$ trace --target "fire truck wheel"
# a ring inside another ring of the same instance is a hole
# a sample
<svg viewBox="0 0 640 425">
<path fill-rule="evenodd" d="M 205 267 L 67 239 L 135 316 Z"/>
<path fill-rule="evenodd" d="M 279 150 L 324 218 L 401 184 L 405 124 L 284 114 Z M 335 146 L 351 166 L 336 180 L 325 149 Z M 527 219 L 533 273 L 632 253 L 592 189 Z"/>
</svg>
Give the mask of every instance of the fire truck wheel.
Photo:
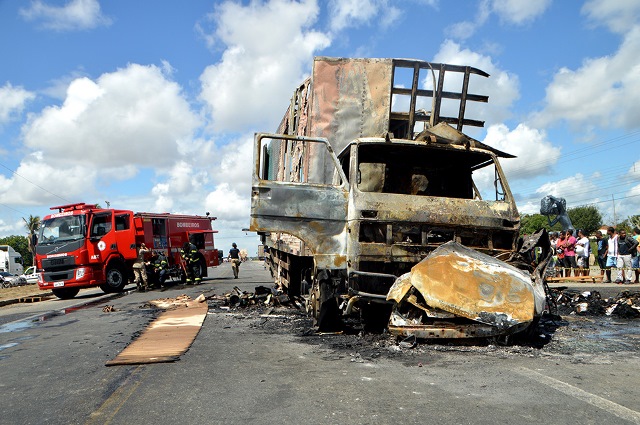
<svg viewBox="0 0 640 425">
<path fill-rule="evenodd" d="M 79 290 L 79 288 L 60 288 L 56 289 L 53 289 L 52 291 L 54 295 L 60 299 L 69 299 L 73 298 L 78 294 Z"/>
<path fill-rule="evenodd" d="M 106 283 L 100 287 L 104 292 L 108 293 L 121 292 L 127 284 L 127 277 L 125 269 L 123 265 L 118 263 L 111 264 L 107 267 L 106 276 Z"/>
</svg>

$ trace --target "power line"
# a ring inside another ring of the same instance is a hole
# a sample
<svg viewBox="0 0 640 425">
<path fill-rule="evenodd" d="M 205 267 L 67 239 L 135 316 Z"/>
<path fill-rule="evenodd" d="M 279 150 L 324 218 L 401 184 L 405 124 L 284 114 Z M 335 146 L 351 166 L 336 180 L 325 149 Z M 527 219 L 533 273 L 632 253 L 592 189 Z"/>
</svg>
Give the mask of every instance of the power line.
<svg viewBox="0 0 640 425">
<path fill-rule="evenodd" d="M 6 208 L 14 211 L 20 214 L 24 215 L 28 215 L 27 213 L 20 211 L 5 204 L 1 203 L 0 204 L 0 205 Z"/>
<path fill-rule="evenodd" d="M 12 173 L 14 175 L 23 179 L 29 183 L 46 192 L 66 202 L 70 203 L 72 202 L 68 200 L 63 197 L 58 195 L 39 185 L 31 181 L 25 177 L 19 174 L 15 171 L 11 169 L 3 164 L 0 163 L 0 166 L 6 169 Z"/>
</svg>

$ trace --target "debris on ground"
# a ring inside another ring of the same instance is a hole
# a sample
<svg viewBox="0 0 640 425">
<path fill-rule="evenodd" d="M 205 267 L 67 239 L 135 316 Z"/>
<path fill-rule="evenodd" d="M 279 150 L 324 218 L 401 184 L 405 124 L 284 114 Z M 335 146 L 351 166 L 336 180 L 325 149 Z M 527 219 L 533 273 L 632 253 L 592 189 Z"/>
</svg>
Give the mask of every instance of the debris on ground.
<svg viewBox="0 0 640 425">
<path fill-rule="evenodd" d="M 259 286 L 255 287 L 254 292 L 242 291 L 236 286 L 231 291 L 222 295 L 214 295 L 207 297 L 212 307 L 226 307 L 233 308 L 257 306 L 287 306 L 304 310 L 305 305 L 304 300 L 298 297 L 292 297 L 282 292 L 282 290 L 276 287 L 271 288 L 263 286 Z"/>
<path fill-rule="evenodd" d="M 602 298 L 601 294 L 597 291 L 581 291 L 566 289 L 552 289 L 551 293 L 558 307 L 558 313 L 561 315 L 587 315 L 596 316 L 600 315 L 613 316 L 630 319 L 640 317 L 640 292 L 623 291 L 613 297 L 607 298 Z"/>
<path fill-rule="evenodd" d="M 116 310 L 113 305 L 107 305 L 103 307 L 102 312 L 104 313 L 108 313 L 116 311 Z"/>
</svg>

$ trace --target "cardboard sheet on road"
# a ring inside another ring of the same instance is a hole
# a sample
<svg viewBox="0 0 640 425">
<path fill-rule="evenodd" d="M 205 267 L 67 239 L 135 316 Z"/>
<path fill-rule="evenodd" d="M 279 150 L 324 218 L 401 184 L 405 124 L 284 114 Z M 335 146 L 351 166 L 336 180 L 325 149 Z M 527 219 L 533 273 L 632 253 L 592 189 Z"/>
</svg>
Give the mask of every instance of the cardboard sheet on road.
<svg viewBox="0 0 640 425">
<path fill-rule="evenodd" d="M 163 312 L 147 327 L 137 339 L 130 344 L 112 360 L 107 362 L 105 366 L 143 364 L 170 362 L 178 360 L 180 356 L 186 352 L 195 339 L 207 315 L 208 305 L 203 296 L 193 301 L 188 301 L 180 297 L 173 302 L 169 300 L 158 300 L 152 303 L 156 305 L 171 309 Z"/>
</svg>

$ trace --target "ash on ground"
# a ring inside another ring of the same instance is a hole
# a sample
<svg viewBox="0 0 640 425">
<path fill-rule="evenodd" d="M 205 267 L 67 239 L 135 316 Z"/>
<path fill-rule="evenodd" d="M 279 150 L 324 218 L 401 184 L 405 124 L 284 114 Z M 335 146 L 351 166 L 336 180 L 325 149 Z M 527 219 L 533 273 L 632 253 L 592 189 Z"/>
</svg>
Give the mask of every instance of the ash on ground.
<svg viewBox="0 0 640 425">
<path fill-rule="evenodd" d="M 551 295 L 558 307 L 558 314 L 563 315 L 580 315 L 599 316 L 603 315 L 631 319 L 640 317 L 640 292 L 621 291 L 617 296 L 608 298 L 602 298 L 601 294 L 597 291 L 580 291 L 565 289 L 551 289 Z"/>
<path fill-rule="evenodd" d="M 345 318 L 343 331 L 336 333 L 317 333 L 301 299 L 288 300 L 274 297 L 266 304 L 264 298 L 257 302 L 248 301 L 229 304 L 229 296 L 209 296 L 210 313 L 216 314 L 226 328 L 245 327 L 251 330 L 275 334 L 293 335 L 301 342 L 318 346 L 329 350 L 331 359 L 349 359 L 353 362 L 371 362 L 381 358 L 398 360 L 410 365 L 421 365 L 441 352 L 455 352 L 507 357 L 569 356 L 577 362 L 592 363 L 606 362 L 607 356 L 622 356 L 640 353 L 640 329 L 638 320 L 630 319 L 637 316 L 640 293 L 621 292 L 618 296 L 604 299 L 595 291 L 588 293 L 561 289 L 552 294 L 558 305 L 559 315 L 543 315 L 535 331 L 527 338 L 521 337 L 484 339 L 424 340 L 412 338 L 398 338 L 384 331 L 372 332 L 366 330 L 358 318 Z M 245 293 L 245 300 L 251 300 L 254 295 Z"/>
</svg>

